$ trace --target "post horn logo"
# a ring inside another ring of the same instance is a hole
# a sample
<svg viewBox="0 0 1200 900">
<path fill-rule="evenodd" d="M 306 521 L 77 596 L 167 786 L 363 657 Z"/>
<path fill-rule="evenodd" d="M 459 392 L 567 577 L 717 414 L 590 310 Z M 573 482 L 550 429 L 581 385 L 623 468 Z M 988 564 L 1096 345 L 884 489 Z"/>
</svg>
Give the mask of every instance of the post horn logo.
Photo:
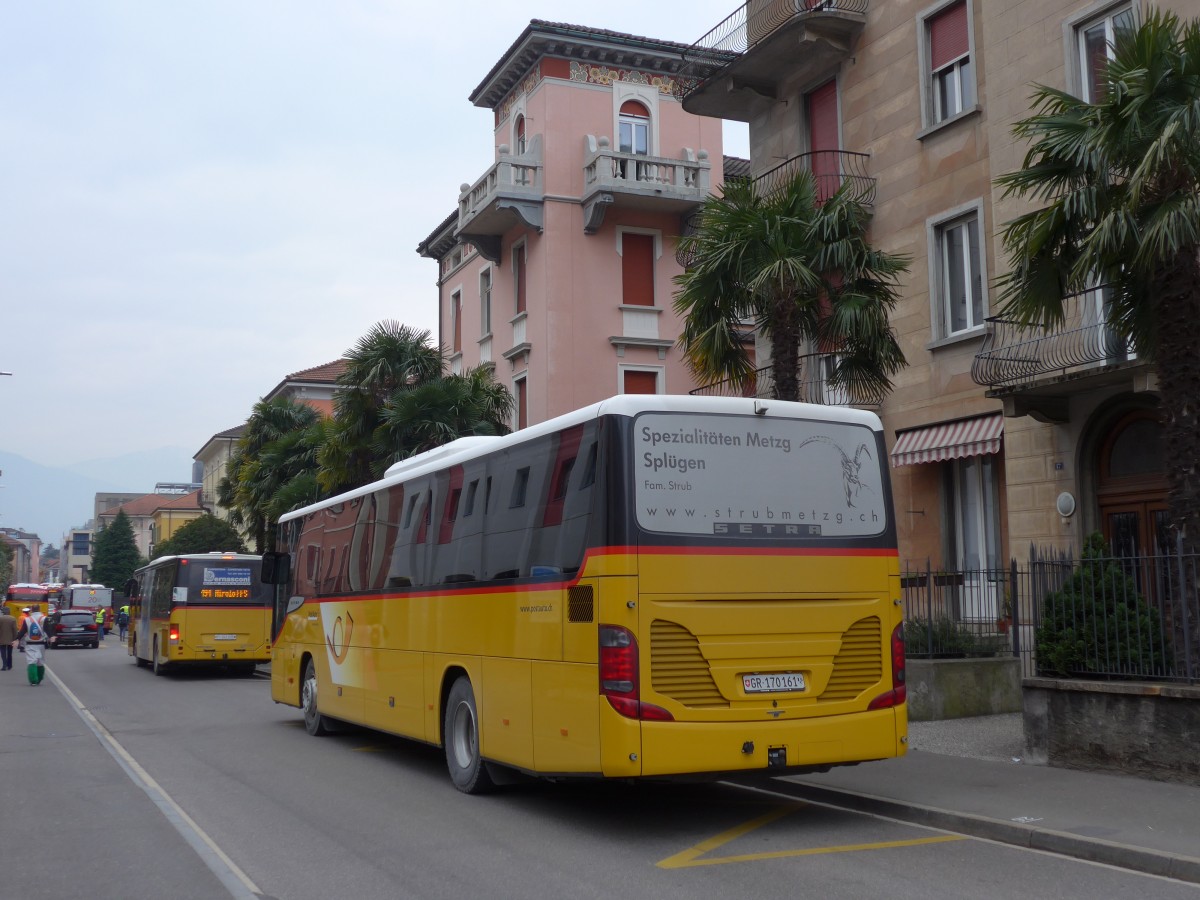
<svg viewBox="0 0 1200 900">
<path fill-rule="evenodd" d="M 351 645 L 351 640 L 354 628 L 354 620 L 347 610 L 345 614 L 346 623 L 344 626 L 342 616 L 338 616 L 333 623 L 332 634 L 326 636 L 327 645 L 336 663 L 340 666 L 345 660 Z"/>
</svg>

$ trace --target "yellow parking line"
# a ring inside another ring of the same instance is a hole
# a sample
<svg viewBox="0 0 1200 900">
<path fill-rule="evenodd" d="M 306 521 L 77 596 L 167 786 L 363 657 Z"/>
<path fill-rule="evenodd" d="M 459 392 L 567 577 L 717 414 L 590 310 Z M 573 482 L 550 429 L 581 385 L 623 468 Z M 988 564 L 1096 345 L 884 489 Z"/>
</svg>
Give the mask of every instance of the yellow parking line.
<svg viewBox="0 0 1200 900">
<path fill-rule="evenodd" d="M 737 826 L 657 863 L 658 868 L 673 869 L 835 853 L 894 848 L 963 840 L 961 835 L 943 835 L 905 840 L 767 852 L 701 859 L 700 857 L 750 832 L 780 819 L 795 810 L 799 806 L 789 806 L 776 810 Z"/>
</svg>

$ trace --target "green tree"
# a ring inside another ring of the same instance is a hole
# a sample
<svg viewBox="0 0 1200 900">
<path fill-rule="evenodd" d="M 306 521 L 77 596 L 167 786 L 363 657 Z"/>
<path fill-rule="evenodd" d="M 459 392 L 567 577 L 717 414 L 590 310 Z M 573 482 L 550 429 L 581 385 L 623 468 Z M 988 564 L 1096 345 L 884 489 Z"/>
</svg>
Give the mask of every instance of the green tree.
<svg viewBox="0 0 1200 900">
<path fill-rule="evenodd" d="M 480 368 L 461 376 L 444 374 L 445 359 L 441 350 L 431 345 L 431 334 L 389 320 L 376 324 L 347 355 L 347 362 L 335 399 L 335 416 L 318 453 L 320 486 L 330 494 L 368 483 L 381 476 L 392 462 L 466 435 L 507 433 L 513 402 L 508 389 L 494 382 L 488 369 Z"/>
<path fill-rule="evenodd" d="M 156 555 L 160 556 L 217 551 L 227 551 L 244 552 L 245 548 L 238 530 L 231 524 L 210 514 L 205 514 L 185 524 L 176 531 L 170 539 L 159 543 L 155 549 Z"/>
<path fill-rule="evenodd" d="M 253 537 L 255 552 L 260 553 L 272 546 L 272 503 L 275 496 L 290 480 L 303 471 L 310 470 L 315 473 L 317 450 L 324 437 L 320 414 L 310 406 L 280 396 L 270 401 L 261 401 L 255 405 L 218 489 L 218 502 L 230 511 L 230 520 L 236 526 L 244 528 Z"/>
<path fill-rule="evenodd" d="M 1048 593 L 1042 606 L 1042 617 L 1035 634 L 1039 672 L 1046 674 L 1064 675 L 1119 674 L 1147 677 L 1162 676 L 1170 666 L 1170 658 L 1161 644 L 1161 622 L 1157 611 L 1138 594 L 1134 580 L 1122 569 L 1121 560 L 1113 558 L 1102 536 L 1098 532 L 1088 537 L 1080 564 L 1059 590 Z"/>
<path fill-rule="evenodd" d="M 1103 283 L 1109 286 L 1107 326 L 1155 365 L 1161 389 L 1170 522 L 1192 541 L 1200 536 L 1200 413 L 1194 400 L 1200 393 L 1200 102 L 1200 28 L 1195 21 L 1183 25 L 1175 14 L 1154 11 L 1140 25 L 1118 31 L 1104 79 L 1103 95 L 1092 104 L 1061 90 L 1036 85 L 1032 97 L 1033 114 L 1014 125 L 1014 136 L 1031 142 L 1022 169 L 997 178 L 1005 196 L 1031 199 L 1037 207 L 1005 225 L 1001 234 L 1012 268 L 1001 280 L 1001 313 L 1025 324 L 1053 328 L 1064 322 L 1064 298 Z"/>
<path fill-rule="evenodd" d="M 13 552 L 10 546 L 4 541 L 0 541 L 0 592 L 6 590 L 11 582 L 13 573 L 13 567 L 12 560 Z"/>
<path fill-rule="evenodd" d="M 338 380 L 339 387 L 335 399 L 334 425 L 319 455 L 321 470 L 319 477 L 323 487 L 330 493 L 369 482 L 379 474 L 376 432 L 382 422 L 384 407 L 396 392 L 441 377 L 445 361 L 441 349 L 433 346 L 431 332 L 414 329 L 391 319 L 375 324 L 346 355 L 346 368 Z"/>
<path fill-rule="evenodd" d="M 98 531 L 93 541 L 93 561 L 89 576 L 91 581 L 121 590 L 137 568 L 146 562 L 137 549 L 133 528 L 124 510 L 120 510 L 112 522 Z"/>
<path fill-rule="evenodd" d="M 710 196 L 701 209 L 696 232 L 681 239 L 681 250 L 694 261 L 676 280 L 675 310 L 686 319 L 679 343 L 694 373 L 707 380 L 729 379 L 743 387 L 749 384 L 754 370 L 742 339 L 745 319 L 751 318 L 771 344 L 775 397 L 787 400 L 801 399 L 799 366 L 802 343 L 811 344 L 836 355 L 830 385 L 848 389 L 852 395 L 878 396 L 891 388 L 891 377 L 906 363 L 888 319 L 898 299 L 898 277 L 908 269 L 908 259 L 873 249 L 865 238 L 871 213 L 847 184 L 822 202 L 812 173 L 802 170 L 781 186 L 764 191 L 749 180 L 727 181 L 721 196 Z"/>
</svg>

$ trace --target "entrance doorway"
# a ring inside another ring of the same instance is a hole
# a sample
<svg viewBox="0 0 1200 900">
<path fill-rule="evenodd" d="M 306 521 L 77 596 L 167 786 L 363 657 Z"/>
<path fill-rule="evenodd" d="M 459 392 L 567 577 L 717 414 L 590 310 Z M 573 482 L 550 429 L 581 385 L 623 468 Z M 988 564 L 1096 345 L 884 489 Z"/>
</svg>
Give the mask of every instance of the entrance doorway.
<svg viewBox="0 0 1200 900">
<path fill-rule="evenodd" d="M 1164 462 L 1161 418 L 1156 410 L 1142 409 L 1127 413 L 1117 420 L 1109 434 L 1101 444 L 1098 457 L 1097 492 L 1101 533 L 1116 555 L 1125 557 L 1160 554 L 1169 549 L 1169 536 L 1167 532 L 1167 486 Z"/>
</svg>

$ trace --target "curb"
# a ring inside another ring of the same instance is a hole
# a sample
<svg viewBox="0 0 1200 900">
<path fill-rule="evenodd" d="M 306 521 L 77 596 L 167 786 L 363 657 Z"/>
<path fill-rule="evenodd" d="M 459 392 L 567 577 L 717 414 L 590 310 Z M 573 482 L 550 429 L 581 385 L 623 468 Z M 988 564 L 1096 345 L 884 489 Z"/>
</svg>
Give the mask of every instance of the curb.
<svg viewBox="0 0 1200 900">
<path fill-rule="evenodd" d="M 875 796 L 787 781 L 776 781 L 773 788 L 796 798 L 852 811 L 882 815 L 905 822 L 1108 865 L 1200 885 L 1200 858 L 1169 853 L 1017 823 L 908 803 Z"/>
</svg>

